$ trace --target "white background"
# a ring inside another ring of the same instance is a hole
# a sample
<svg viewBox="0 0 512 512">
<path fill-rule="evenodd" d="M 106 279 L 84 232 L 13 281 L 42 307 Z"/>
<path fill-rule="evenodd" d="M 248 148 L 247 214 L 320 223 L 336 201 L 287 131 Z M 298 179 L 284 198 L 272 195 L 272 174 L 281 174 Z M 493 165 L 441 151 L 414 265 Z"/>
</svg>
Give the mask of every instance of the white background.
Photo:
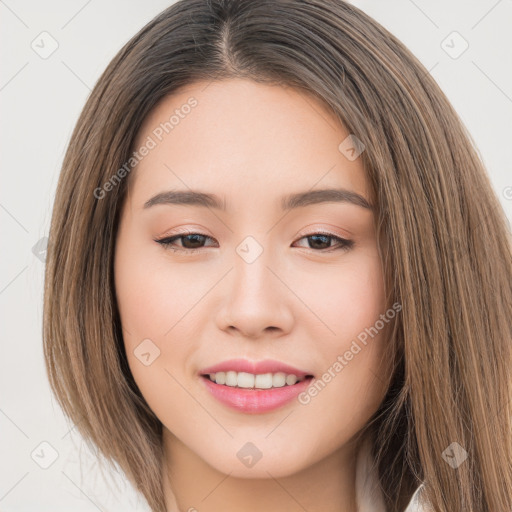
<svg viewBox="0 0 512 512">
<path fill-rule="evenodd" d="M 172 3 L 164 0 L 129 1 L 69 0 L 24 1 L 0 0 L 2 72 L 0 76 L 1 133 L 2 145 L 0 203 L 0 237 L 2 245 L 0 275 L 2 347 L 0 363 L 0 461 L 0 512 L 38 511 L 148 511 L 147 507 L 121 476 L 110 477 L 105 484 L 95 459 L 63 416 L 50 393 L 43 362 L 41 332 L 43 274 L 44 262 L 31 251 L 35 244 L 48 234 L 54 194 L 65 149 L 82 106 L 100 74 L 124 43 L 155 15 Z M 364 10 L 401 39 L 418 57 L 441 86 L 469 129 L 488 169 L 494 187 L 510 221 L 512 214 L 512 175 L 509 155 L 512 127 L 512 0 L 354 0 L 354 4 Z M 44 30 L 59 44 L 57 50 L 45 60 L 30 46 Z M 456 59 L 445 51 L 448 44 L 455 53 L 463 42 L 453 31 L 458 32 L 470 47 Z M 51 462 L 51 449 L 40 445 L 44 440 L 58 452 L 58 457 L 48 469 L 43 469 L 34 461 Z"/>
</svg>

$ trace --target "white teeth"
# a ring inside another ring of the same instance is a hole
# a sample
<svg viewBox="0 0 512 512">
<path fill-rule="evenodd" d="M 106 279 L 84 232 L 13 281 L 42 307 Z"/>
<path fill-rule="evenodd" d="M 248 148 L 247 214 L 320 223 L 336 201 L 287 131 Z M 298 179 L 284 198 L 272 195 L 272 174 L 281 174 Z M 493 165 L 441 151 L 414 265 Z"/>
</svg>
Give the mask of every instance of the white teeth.
<svg viewBox="0 0 512 512">
<path fill-rule="evenodd" d="M 275 387 L 281 387 L 285 386 L 286 382 L 286 374 L 280 372 L 275 374 L 274 374 L 272 378 L 272 386 Z"/>
<path fill-rule="evenodd" d="M 227 373 L 226 371 L 225 383 L 227 386 L 231 386 L 233 387 L 237 386 L 237 372 L 233 371 L 228 371 Z"/>
<path fill-rule="evenodd" d="M 226 385 L 226 373 L 222 372 L 220 372 L 216 373 L 210 374 L 210 379 L 218 384 L 224 385 L 225 383 Z"/>
<path fill-rule="evenodd" d="M 245 388 L 250 388 L 254 387 L 255 380 L 255 376 L 252 374 L 243 372 L 239 372 L 237 376 L 237 383 L 238 387 Z"/>
<path fill-rule="evenodd" d="M 261 389 L 270 389 L 272 386 L 272 376 L 271 372 L 266 374 L 259 374 L 255 376 L 255 387 Z"/>
<path fill-rule="evenodd" d="M 218 384 L 225 385 L 232 387 L 249 388 L 266 389 L 282 387 L 286 385 L 292 385 L 303 380 L 298 378 L 293 374 L 286 374 L 282 372 L 261 374 L 256 375 L 244 372 L 227 371 L 229 372 L 219 372 L 209 374 L 210 380 Z"/>
<path fill-rule="evenodd" d="M 288 385 L 292 385 L 296 383 L 297 382 L 297 378 L 295 375 L 291 374 L 286 376 L 286 384 Z"/>
</svg>

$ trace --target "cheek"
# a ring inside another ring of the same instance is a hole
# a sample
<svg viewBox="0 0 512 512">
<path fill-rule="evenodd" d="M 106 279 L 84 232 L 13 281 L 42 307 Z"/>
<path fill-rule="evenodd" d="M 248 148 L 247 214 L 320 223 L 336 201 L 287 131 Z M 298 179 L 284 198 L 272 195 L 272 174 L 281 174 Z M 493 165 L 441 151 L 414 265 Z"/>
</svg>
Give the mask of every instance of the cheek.
<svg viewBox="0 0 512 512">
<path fill-rule="evenodd" d="M 308 417 L 325 416 L 327 410 L 333 424 L 340 425 L 346 436 L 359 429 L 375 411 L 386 393 L 390 359 L 387 355 L 387 335 L 396 315 L 394 310 L 386 314 L 384 281 L 380 261 L 376 250 L 346 262 L 345 268 L 332 270 L 330 279 L 322 279 L 315 285 L 313 279 L 308 284 L 311 310 L 316 312 L 323 325 L 317 328 L 322 345 L 322 374 L 317 376 L 317 380 L 299 400 L 309 409 Z"/>
<path fill-rule="evenodd" d="M 163 256 L 159 248 L 152 247 L 152 243 L 142 241 L 137 244 L 128 242 L 121 243 L 116 254 L 115 267 L 115 280 L 117 299 L 123 325 L 127 330 L 140 336 L 162 339 L 169 334 L 185 315 L 198 296 L 200 287 L 194 286 L 194 275 L 190 268 L 182 265 L 173 265 Z"/>
<path fill-rule="evenodd" d="M 120 242 L 116 253 L 115 266 L 115 281 L 116 295 L 123 331 L 124 345 L 131 371 L 138 386 L 151 408 L 158 412 L 162 407 L 162 400 L 171 407 L 181 395 L 172 392 L 177 385 L 171 374 L 181 382 L 185 366 L 182 364 L 194 348 L 194 340 L 198 338 L 185 330 L 191 326 L 186 320 L 193 317 L 194 312 L 190 310 L 198 291 L 193 286 L 185 287 L 186 277 L 177 269 L 173 269 L 168 265 L 162 265 L 163 257 L 155 258 L 155 252 L 142 243 L 133 244 Z"/>
<path fill-rule="evenodd" d="M 342 348 L 343 341 L 356 336 L 366 328 L 372 326 L 381 314 L 385 312 L 385 295 L 383 275 L 377 251 L 370 250 L 351 255 L 340 265 L 320 268 L 315 272 L 303 272 L 302 285 L 304 291 L 301 296 L 308 297 L 304 302 L 322 323 L 324 336 L 322 338 L 328 346 L 334 349 Z"/>
</svg>

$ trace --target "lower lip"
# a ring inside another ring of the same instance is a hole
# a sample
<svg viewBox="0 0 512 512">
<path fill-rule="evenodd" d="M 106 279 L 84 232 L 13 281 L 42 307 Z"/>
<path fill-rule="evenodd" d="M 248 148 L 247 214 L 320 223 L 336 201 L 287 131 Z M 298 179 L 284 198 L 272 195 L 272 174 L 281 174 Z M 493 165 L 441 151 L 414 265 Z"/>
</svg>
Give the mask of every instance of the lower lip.
<svg viewBox="0 0 512 512">
<path fill-rule="evenodd" d="M 222 403 L 241 412 L 255 414 L 267 412 L 281 407 L 290 402 L 308 387 L 314 378 L 309 377 L 293 385 L 286 385 L 282 387 L 262 390 L 260 389 L 247 389 L 216 384 L 207 377 L 201 376 L 207 388 L 214 397 Z"/>
</svg>

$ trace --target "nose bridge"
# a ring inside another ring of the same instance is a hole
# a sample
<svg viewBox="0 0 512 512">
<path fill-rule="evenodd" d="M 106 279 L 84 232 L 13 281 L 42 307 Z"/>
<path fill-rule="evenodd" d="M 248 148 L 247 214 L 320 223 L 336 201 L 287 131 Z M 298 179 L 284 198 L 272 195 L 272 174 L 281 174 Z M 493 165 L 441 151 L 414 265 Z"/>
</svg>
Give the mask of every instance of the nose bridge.
<svg viewBox="0 0 512 512">
<path fill-rule="evenodd" d="M 221 314 L 218 319 L 220 328 L 235 328 L 247 336 L 256 337 L 268 328 L 287 330 L 291 327 L 292 316 L 285 298 L 283 283 L 274 275 L 274 267 L 279 267 L 277 259 L 273 257 L 274 253 L 267 245 L 260 235 L 253 236 L 249 235 L 244 238 L 240 244 L 236 246 L 232 261 L 233 269 L 224 288 L 225 296 Z"/>
<path fill-rule="evenodd" d="M 263 240 L 261 235 L 254 236 L 248 234 L 235 249 L 233 285 L 235 290 L 231 291 L 238 295 L 238 300 L 255 296 L 265 296 L 267 292 L 274 291 L 271 281 L 273 276 L 268 267 L 272 267 L 272 252 L 268 245 L 267 241 Z"/>
</svg>

